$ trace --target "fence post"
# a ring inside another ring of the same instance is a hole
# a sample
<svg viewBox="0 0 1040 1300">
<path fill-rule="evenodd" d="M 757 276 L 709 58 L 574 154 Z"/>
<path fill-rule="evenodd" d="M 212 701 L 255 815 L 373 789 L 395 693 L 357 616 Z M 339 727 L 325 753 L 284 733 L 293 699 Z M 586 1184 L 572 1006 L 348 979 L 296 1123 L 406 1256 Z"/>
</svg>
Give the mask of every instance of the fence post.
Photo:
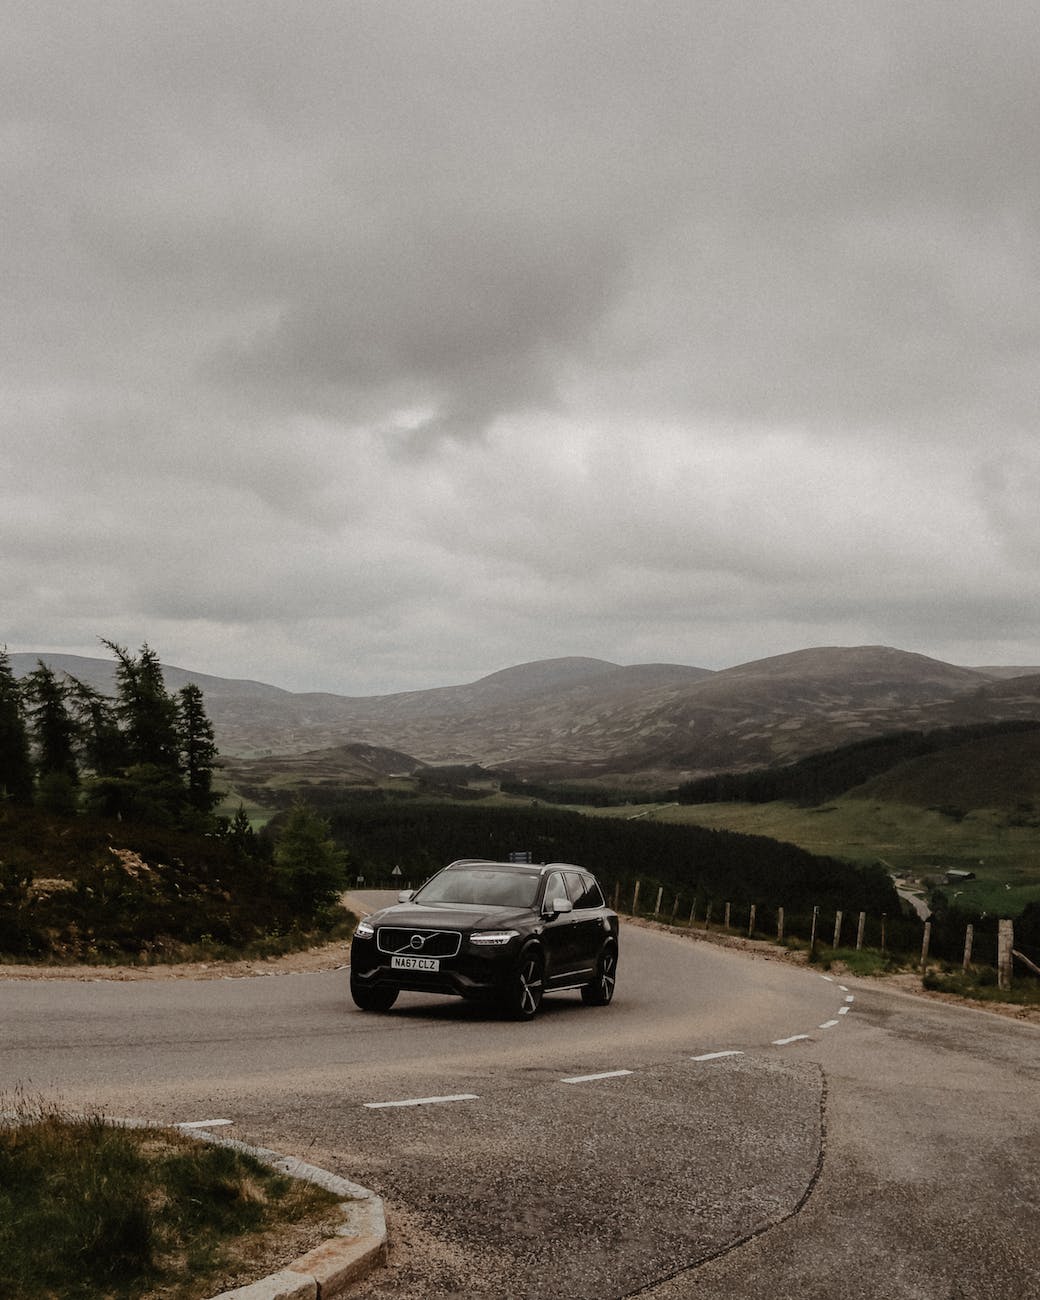
<svg viewBox="0 0 1040 1300">
<path fill-rule="evenodd" d="M 676 893 L 671 916 L 671 922 L 674 926 L 678 910 L 679 896 Z"/>
<path fill-rule="evenodd" d="M 819 911 L 819 905 L 814 905 L 813 909 L 811 927 L 810 950 L 810 959 L 814 958 L 816 954 L 816 948 L 817 930 Z"/>
<path fill-rule="evenodd" d="M 640 881 L 637 879 L 634 889 L 632 907 L 632 914 L 633 916 L 637 915 L 637 911 L 640 888 Z"/>
<path fill-rule="evenodd" d="M 886 948 L 886 924 L 887 914 L 882 912 L 881 917 L 881 952 L 885 954 Z"/>
<path fill-rule="evenodd" d="M 756 917 L 756 904 L 752 903 L 750 906 L 748 929 L 748 937 L 750 938 L 754 933 Z"/>
<path fill-rule="evenodd" d="M 998 987 L 1002 990 L 1010 990 L 1012 981 L 1012 953 L 1014 944 L 1013 923 L 1010 919 L 1000 919 L 998 923 Z"/>
<path fill-rule="evenodd" d="M 974 929 L 973 924 L 969 923 L 966 928 L 962 966 L 962 970 L 966 972 L 970 964 L 972 955 Z"/>
<path fill-rule="evenodd" d="M 837 910 L 835 917 L 834 935 L 833 940 L 832 947 L 836 949 L 840 944 L 841 932 L 843 917 L 843 910 Z"/>
<path fill-rule="evenodd" d="M 709 900 L 706 904 L 705 920 L 704 927 L 705 933 L 709 932 L 712 912 L 712 904 Z"/>
<path fill-rule="evenodd" d="M 784 907 L 779 905 L 777 913 L 777 942 L 782 944 L 784 937 Z"/>
<path fill-rule="evenodd" d="M 925 921 L 924 925 L 920 963 L 922 971 L 925 969 L 930 945 L 931 927 L 931 921 Z"/>
<path fill-rule="evenodd" d="M 858 919 L 857 937 L 856 946 L 857 950 L 861 950 L 863 946 L 865 923 L 865 911 L 860 911 Z"/>
<path fill-rule="evenodd" d="M 696 907 L 697 900 L 695 896 L 690 909 L 688 925 L 692 928 L 694 924 Z"/>
<path fill-rule="evenodd" d="M 730 928 L 731 918 L 731 903 L 727 902 L 725 905 L 724 914 L 724 928 L 728 930 Z"/>
<path fill-rule="evenodd" d="M 661 908 L 661 904 L 663 893 L 663 886 L 660 886 L 658 890 L 654 910 L 654 916 L 655 918 L 659 916 Z"/>
</svg>

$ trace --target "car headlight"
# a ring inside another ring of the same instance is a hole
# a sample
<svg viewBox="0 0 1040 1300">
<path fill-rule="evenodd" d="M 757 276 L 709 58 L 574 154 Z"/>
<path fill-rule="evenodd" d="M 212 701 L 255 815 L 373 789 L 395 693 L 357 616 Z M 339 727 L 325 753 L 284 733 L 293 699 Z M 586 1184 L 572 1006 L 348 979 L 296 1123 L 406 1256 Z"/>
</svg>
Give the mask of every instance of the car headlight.
<svg viewBox="0 0 1040 1300">
<path fill-rule="evenodd" d="M 503 946 L 509 943 L 513 938 L 517 937 L 519 932 L 512 930 L 475 932 L 470 935 L 470 943 L 476 946 Z"/>
<path fill-rule="evenodd" d="M 374 935 L 375 931 L 374 927 L 367 919 L 362 919 L 357 925 L 354 934 L 354 938 L 370 938 Z"/>
</svg>

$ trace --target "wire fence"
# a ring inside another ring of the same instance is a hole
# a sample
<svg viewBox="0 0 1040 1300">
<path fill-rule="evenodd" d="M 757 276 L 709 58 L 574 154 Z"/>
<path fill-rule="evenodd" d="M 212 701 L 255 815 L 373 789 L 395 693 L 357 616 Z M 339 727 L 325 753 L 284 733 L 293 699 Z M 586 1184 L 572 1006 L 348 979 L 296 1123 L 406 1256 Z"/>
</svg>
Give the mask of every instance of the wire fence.
<svg viewBox="0 0 1040 1300">
<path fill-rule="evenodd" d="M 603 882 L 612 907 L 621 914 L 708 934 L 717 933 L 809 949 L 810 961 L 840 952 L 875 953 L 895 964 L 927 968 L 929 962 L 940 962 L 991 978 L 999 988 L 1010 988 L 1013 971 L 1031 982 L 1040 977 L 1040 949 L 1015 940 L 1013 921 L 994 917 L 967 923 L 960 917 L 936 916 L 926 920 L 901 911 L 892 913 L 800 903 L 790 906 L 765 901 L 753 902 L 712 897 L 701 890 L 679 890 L 658 881 L 644 878 Z M 399 872 L 375 878 L 355 877 L 354 888 L 407 890 L 423 882 Z"/>
<path fill-rule="evenodd" d="M 964 922 L 962 918 L 940 916 L 931 919 L 853 909 L 795 906 L 716 899 L 696 892 L 684 894 L 654 881 L 616 881 L 610 899 L 617 912 L 707 934 L 716 933 L 809 948 L 810 959 L 842 951 L 872 951 L 902 964 L 919 965 L 923 971 L 931 960 L 960 965 L 962 971 L 990 969 L 999 988 L 1010 988 L 1013 969 L 1031 981 L 1040 976 L 1040 951 L 1015 940 L 1013 920 L 993 917 L 983 922 Z"/>
</svg>

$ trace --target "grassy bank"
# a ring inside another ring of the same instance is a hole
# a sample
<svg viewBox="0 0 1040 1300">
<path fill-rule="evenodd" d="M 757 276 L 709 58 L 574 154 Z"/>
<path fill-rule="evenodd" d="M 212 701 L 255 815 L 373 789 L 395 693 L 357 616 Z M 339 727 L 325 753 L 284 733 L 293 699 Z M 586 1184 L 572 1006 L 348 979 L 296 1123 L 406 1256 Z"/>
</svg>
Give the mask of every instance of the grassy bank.
<svg viewBox="0 0 1040 1300">
<path fill-rule="evenodd" d="M 294 1239 L 305 1248 L 338 1226 L 337 1197 L 318 1187 L 278 1173 L 247 1154 L 196 1140 L 171 1129 L 134 1129 L 109 1125 L 102 1116 L 77 1118 L 20 1098 L 3 1109 L 9 1118 L 0 1123 L 0 1291 L 7 1300 L 99 1300 L 196 1300 L 258 1278 L 258 1265 L 274 1242 L 284 1243 L 283 1260 L 295 1257 Z"/>
</svg>

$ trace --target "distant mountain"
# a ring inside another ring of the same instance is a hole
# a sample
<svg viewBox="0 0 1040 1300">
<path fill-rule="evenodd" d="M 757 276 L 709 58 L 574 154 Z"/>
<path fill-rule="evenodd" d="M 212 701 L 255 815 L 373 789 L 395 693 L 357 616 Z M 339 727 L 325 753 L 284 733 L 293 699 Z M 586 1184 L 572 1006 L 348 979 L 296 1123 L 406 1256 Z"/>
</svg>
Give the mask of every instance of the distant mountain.
<svg viewBox="0 0 1040 1300">
<path fill-rule="evenodd" d="M 469 684 L 371 697 L 349 697 L 326 693 L 294 693 L 261 683 L 212 677 L 173 667 L 164 669 L 171 690 L 190 680 L 201 686 L 221 751 L 227 758 L 295 754 L 320 765 L 313 751 L 336 749 L 339 769 L 353 747 L 392 752 L 388 763 L 478 764 L 535 778 L 605 777 L 617 781 L 668 783 L 716 771 L 756 768 L 902 727 L 922 730 L 1009 718 L 1040 718 L 1040 673 L 1010 677 L 1002 670 L 969 669 L 885 646 L 809 648 L 717 671 L 676 664 L 621 665 L 593 658 L 560 658 L 508 667 Z M 104 690 L 112 690 L 113 666 L 106 660 L 44 654 L 41 659 Z M 10 655 L 16 675 L 33 670 L 36 654 Z"/>
</svg>

